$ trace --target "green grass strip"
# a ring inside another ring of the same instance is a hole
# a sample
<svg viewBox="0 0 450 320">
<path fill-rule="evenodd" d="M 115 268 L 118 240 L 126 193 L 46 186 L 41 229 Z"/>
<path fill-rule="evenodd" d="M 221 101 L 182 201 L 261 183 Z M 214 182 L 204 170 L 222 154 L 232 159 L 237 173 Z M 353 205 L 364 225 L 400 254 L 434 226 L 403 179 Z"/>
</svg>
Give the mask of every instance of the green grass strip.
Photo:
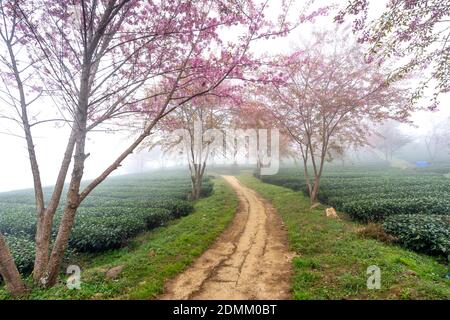
<svg viewBox="0 0 450 320">
<path fill-rule="evenodd" d="M 309 200 L 300 192 L 295 192 L 289 189 L 265 183 L 249 175 L 243 175 L 238 178 L 247 186 L 254 189 L 272 203 L 282 217 L 287 228 L 291 249 L 298 255 L 293 260 L 294 277 L 292 287 L 294 299 L 450 299 L 450 281 L 444 278 L 449 269 L 445 264 L 432 257 L 412 252 L 395 245 L 383 243 L 375 240 L 361 238 L 356 231 L 362 225 L 346 220 L 337 220 L 326 217 L 323 205 L 311 210 Z M 376 264 L 381 270 L 381 290 L 367 289 L 367 267 Z"/>
<path fill-rule="evenodd" d="M 210 246 L 216 238 L 226 227 L 233 217 L 237 207 L 238 200 L 230 186 L 220 177 L 215 180 L 213 195 L 195 202 L 195 212 L 180 219 L 173 221 L 167 226 L 143 234 L 132 241 L 129 246 L 117 250 L 113 250 L 97 255 L 89 255 L 81 256 L 77 262 L 70 262 L 74 264 L 81 264 L 81 290 L 70 290 L 62 283 L 48 290 L 33 289 L 26 298 L 31 299 L 153 299 L 163 291 L 165 281 L 183 271 L 198 256 Z M 123 270 L 115 280 L 105 280 L 105 272 L 114 266 L 124 266 Z M 0 289 L 0 300 L 9 298 L 4 289 Z"/>
</svg>

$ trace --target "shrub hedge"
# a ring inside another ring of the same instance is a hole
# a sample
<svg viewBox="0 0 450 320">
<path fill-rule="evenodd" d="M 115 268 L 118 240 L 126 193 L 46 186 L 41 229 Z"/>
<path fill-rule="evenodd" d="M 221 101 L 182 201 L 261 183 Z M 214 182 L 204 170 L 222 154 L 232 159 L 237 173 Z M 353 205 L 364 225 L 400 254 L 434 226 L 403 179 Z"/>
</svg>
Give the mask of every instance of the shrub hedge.
<svg viewBox="0 0 450 320">
<path fill-rule="evenodd" d="M 193 205 L 186 200 L 190 187 L 190 180 L 187 175 L 178 173 L 174 175 L 168 172 L 150 176 L 138 175 L 113 178 L 109 179 L 89 196 L 78 210 L 76 220 L 69 241 L 69 250 L 75 250 L 81 252 L 97 252 L 119 247 L 141 232 L 165 225 L 170 220 L 187 215 L 193 211 Z M 25 274 L 32 269 L 34 258 L 34 239 L 36 224 L 36 218 L 33 192 L 28 190 L 0 194 L 0 232 L 5 235 L 20 271 Z M 212 192 L 213 184 L 207 177 L 202 186 L 202 196 L 207 196 Z M 62 211 L 60 207 L 56 214 L 53 229 L 53 237 L 55 237 L 58 229 Z M 45 189 L 45 195 L 48 200 L 51 190 Z"/>
<path fill-rule="evenodd" d="M 351 218 L 365 223 L 370 222 L 381 222 L 387 232 L 398 238 L 400 243 L 413 250 L 431 253 L 448 254 L 448 242 L 450 238 L 448 233 L 450 212 L 450 181 L 442 175 L 443 171 L 438 168 L 431 170 L 402 170 L 385 167 L 341 167 L 335 166 L 330 168 L 324 174 L 322 178 L 318 196 L 319 201 L 348 214 Z M 305 181 L 301 168 L 281 169 L 277 175 L 261 177 L 263 181 L 301 191 L 307 196 Z"/>
<path fill-rule="evenodd" d="M 7 235 L 6 240 L 10 248 L 12 254 L 16 263 L 18 270 L 22 273 L 28 273 L 32 270 L 34 263 L 35 250 L 35 246 L 34 241 L 31 240 L 28 235 L 20 233 L 14 235 Z"/>
<path fill-rule="evenodd" d="M 339 209 L 349 214 L 353 218 L 359 221 L 366 222 L 376 222 L 384 220 L 385 218 L 393 215 L 406 214 L 426 214 L 430 215 L 439 214 L 450 214 L 450 203 L 443 199 L 429 198 L 416 198 L 406 199 L 401 198 L 397 199 L 376 199 L 345 202 L 341 205 L 335 206 Z"/>
<path fill-rule="evenodd" d="M 424 215 L 418 214 L 416 215 L 400 215 L 387 217 L 383 224 L 386 231 L 396 237 L 398 242 L 404 246 L 413 250 L 423 252 L 430 254 L 439 254 L 446 255 L 450 254 L 450 217 L 445 215 Z"/>
</svg>

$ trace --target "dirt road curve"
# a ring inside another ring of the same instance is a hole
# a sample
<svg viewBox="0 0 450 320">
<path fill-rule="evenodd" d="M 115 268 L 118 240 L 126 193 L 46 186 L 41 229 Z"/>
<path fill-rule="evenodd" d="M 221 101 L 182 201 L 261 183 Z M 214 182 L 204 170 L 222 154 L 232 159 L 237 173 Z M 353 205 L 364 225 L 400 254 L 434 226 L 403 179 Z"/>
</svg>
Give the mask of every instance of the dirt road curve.
<svg viewBox="0 0 450 320">
<path fill-rule="evenodd" d="M 291 257 L 288 250 L 286 233 L 280 218 L 271 205 L 263 199 L 254 191 L 240 184 L 236 178 L 231 176 L 223 176 L 226 180 L 235 190 L 240 200 L 238 212 L 230 225 L 211 247 L 200 256 L 188 269 L 166 284 L 165 294 L 160 299 L 290 299 Z"/>
</svg>

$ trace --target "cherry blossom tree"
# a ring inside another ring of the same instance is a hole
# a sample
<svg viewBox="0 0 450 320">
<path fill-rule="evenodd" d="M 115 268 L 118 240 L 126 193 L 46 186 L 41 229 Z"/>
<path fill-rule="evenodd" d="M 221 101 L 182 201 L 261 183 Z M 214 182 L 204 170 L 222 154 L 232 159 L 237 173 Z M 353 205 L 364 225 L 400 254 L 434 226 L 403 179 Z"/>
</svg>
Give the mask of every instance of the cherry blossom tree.
<svg viewBox="0 0 450 320">
<path fill-rule="evenodd" d="M 362 57 L 362 47 L 356 44 L 347 36 L 339 37 L 334 33 L 316 33 L 314 41 L 293 54 L 279 58 L 280 72 L 284 75 L 285 81 L 279 84 L 273 84 L 265 97 L 274 116 L 296 143 L 300 150 L 306 182 L 312 205 L 315 204 L 326 159 L 332 149 L 363 145 L 368 131 L 368 123 L 390 118 L 403 121 L 407 118 L 412 108 L 404 103 L 405 90 L 398 86 L 387 85 L 385 70 L 375 63 L 366 63 Z M 312 167 L 313 175 L 311 180 L 309 172 L 309 163 Z"/>
<path fill-rule="evenodd" d="M 222 86 L 221 88 L 209 92 L 201 96 L 196 97 L 188 102 L 181 108 L 176 109 L 158 123 L 157 127 L 158 135 L 154 138 L 143 143 L 143 145 L 153 147 L 158 145 L 164 153 L 175 154 L 182 155 L 187 161 L 190 173 L 192 190 L 191 189 L 190 200 L 196 200 L 200 198 L 203 179 L 206 168 L 212 154 L 223 154 L 225 149 L 224 131 L 229 127 L 230 118 L 229 113 L 230 109 L 235 108 L 241 103 L 237 95 L 238 88 L 231 86 Z"/>
<path fill-rule="evenodd" d="M 2 99 L 7 100 L 13 111 L 1 116 L 18 123 L 27 143 L 35 190 L 37 219 L 36 242 L 36 254 L 33 276 L 36 283 L 49 288 L 56 283 L 63 257 L 78 208 L 84 199 L 122 163 L 151 133 L 157 123 L 171 112 L 192 100 L 218 87 L 228 78 L 240 78 L 255 61 L 249 54 L 250 43 L 267 38 L 285 35 L 303 21 L 309 20 L 322 12 L 314 12 L 291 24 L 286 17 L 290 4 L 283 2 L 283 9 L 276 24 L 265 18 L 268 2 L 203 0 L 197 1 L 80 0 L 72 1 L 38 0 L 34 1 L 10 0 L 0 4 L 2 53 L 1 57 Z M 85 188 L 80 187 L 89 154 L 86 149 L 86 140 L 89 133 L 98 128 L 109 128 L 128 121 L 133 117 L 145 119 L 140 132 L 126 149 Z M 38 161 L 33 140 L 32 126 L 57 120 L 71 127 L 51 198 L 44 199 Z M 21 295 L 24 290 L 6 243 L 0 234 L 0 271 L 13 295 Z M 41 102 L 42 95 L 53 101 L 52 106 L 59 119 L 41 119 L 31 122 L 29 115 L 31 105 Z M 55 214 L 64 195 L 62 217 L 56 237 L 50 247 L 51 232 Z M 225 40 L 219 35 L 227 31 L 233 34 L 233 40 Z M 62 194 L 67 177 L 69 182 L 66 194 Z M 185 95 L 187 88 L 201 88 Z"/>
<path fill-rule="evenodd" d="M 384 11 L 374 19 L 369 19 L 371 0 L 350 0 L 346 8 L 340 11 L 335 20 L 340 23 L 344 22 L 347 16 L 354 16 L 353 27 L 354 31 L 360 35 L 359 41 L 370 45 L 368 52 L 368 59 L 380 58 L 387 59 L 394 56 L 399 58 L 399 67 L 392 71 L 388 80 L 395 81 L 404 77 L 413 72 L 420 73 L 422 78 L 410 101 L 415 103 L 426 95 L 426 89 L 432 87 L 434 92 L 428 108 L 435 109 L 438 105 L 438 96 L 450 91 L 450 2 L 439 0 L 389 0 L 386 5 Z"/>
<path fill-rule="evenodd" d="M 450 140 L 450 134 L 448 129 L 449 127 L 450 121 L 449 117 L 443 121 L 431 124 L 431 126 L 428 130 L 423 137 L 424 142 L 428 156 L 429 161 L 432 163 L 435 161 L 439 154 L 439 152 L 446 149 Z"/>
<path fill-rule="evenodd" d="M 408 135 L 403 132 L 399 127 L 400 123 L 393 121 L 387 121 L 377 128 L 373 129 L 373 136 L 371 139 L 370 144 L 374 147 L 382 151 L 384 155 L 386 161 L 392 161 L 395 154 L 402 148 L 408 144 L 412 142 L 412 138 Z"/>
<path fill-rule="evenodd" d="M 260 98 L 265 94 L 267 84 L 273 81 L 274 76 L 266 78 L 262 85 L 255 84 L 249 85 L 244 89 L 243 100 L 238 108 L 233 108 L 231 112 L 233 119 L 233 124 L 236 128 L 256 130 L 256 168 L 255 175 L 261 177 L 261 168 L 265 165 L 264 160 L 268 155 L 267 154 L 271 148 L 268 144 L 260 142 L 266 141 L 271 130 L 280 130 L 279 124 L 271 111 Z M 292 154 L 292 150 L 290 146 L 292 142 L 289 135 L 283 133 L 279 135 L 278 146 L 279 150 L 278 152 L 280 157 L 289 158 Z"/>
</svg>

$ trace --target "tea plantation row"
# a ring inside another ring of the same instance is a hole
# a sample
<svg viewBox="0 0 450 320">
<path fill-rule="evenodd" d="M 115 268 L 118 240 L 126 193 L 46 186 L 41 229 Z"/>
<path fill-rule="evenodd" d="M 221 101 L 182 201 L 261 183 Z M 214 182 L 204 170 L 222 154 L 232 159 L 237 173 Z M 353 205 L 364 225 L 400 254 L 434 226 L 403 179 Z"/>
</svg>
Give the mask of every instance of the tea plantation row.
<svg viewBox="0 0 450 320">
<path fill-rule="evenodd" d="M 320 189 L 318 196 L 319 201 L 346 213 L 352 218 L 361 222 L 378 222 L 383 224 L 385 230 L 397 238 L 400 243 L 411 249 L 432 254 L 446 255 L 450 253 L 450 180 L 438 171 L 434 172 L 430 170 L 425 171 L 410 169 L 404 170 L 380 167 L 330 167 L 321 180 Z M 277 175 L 263 177 L 262 181 L 302 191 L 307 194 L 304 177 L 300 168 L 281 169 Z"/>
<path fill-rule="evenodd" d="M 165 172 L 140 175 L 133 175 L 111 178 L 97 188 L 91 195 L 87 197 L 78 211 L 75 224 L 69 242 L 69 251 L 86 252 L 97 252 L 119 247 L 141 232 L 163 225 L 172 219 L 187 215 L 193 210 L 193 206 L 187 199 L 190 188 L 190 179 L 186 174 Z M 26 273 L 31 270 L 34 258 L 34 237 L 36 229 L 36 219 L 33 190 L 0 193 L 0 232 L 5 235 L 18 266 L 21 272 Z M 205 179 L 202 190 L 202 196 L 208 196 L 212 190 L 212 183 L 209 179 Z M 62 211 L 60 207 L 56 215 L 52 236 L 56 236 Z M 50 198 L 51 188 L 45 188 L 46 201 Z"/>
</svg>

